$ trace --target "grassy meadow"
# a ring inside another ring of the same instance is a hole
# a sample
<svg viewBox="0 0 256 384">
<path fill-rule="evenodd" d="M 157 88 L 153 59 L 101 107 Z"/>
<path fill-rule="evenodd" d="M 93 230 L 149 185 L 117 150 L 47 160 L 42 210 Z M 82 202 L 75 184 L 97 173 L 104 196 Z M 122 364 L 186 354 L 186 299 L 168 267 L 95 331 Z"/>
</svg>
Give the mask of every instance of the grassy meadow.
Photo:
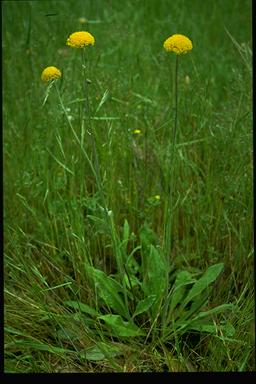
<svg viewBox="0 0 256 384">
<path fill-rule="evenodd" d="M 255 370 L 254 331 L 252 136 L 252 97 L 251 4 L 250 0 L 130 0 L 52 0 L 48 1 L 3 1 L 2 6 L 4 237 L 4 267 L 5 373 L 96 372 L 156 372 L 251 371 Z M 193 50 L 179 57 L 177 127 L 175 142 L 173 132 L 175 113 L 175 54 L 163 50 L 163 41 L 177 32 L 192 39 Z M 81 49 L 67 47 L 66 41 L 71 32 L 87 30 L 95 37 L 95 45 L 84 48 L 85 65 Z M 48 65 L 61 69 L 62 77 L 49 85 L 41 81 L 41 73 Z"/>
</svg>

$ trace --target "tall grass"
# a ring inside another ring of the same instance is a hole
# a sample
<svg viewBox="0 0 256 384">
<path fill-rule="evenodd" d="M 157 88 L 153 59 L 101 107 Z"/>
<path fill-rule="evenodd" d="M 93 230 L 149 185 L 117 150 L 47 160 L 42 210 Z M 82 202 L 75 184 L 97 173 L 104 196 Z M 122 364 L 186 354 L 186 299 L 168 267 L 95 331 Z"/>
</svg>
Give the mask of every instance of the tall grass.
<svg viewBox="0 0 256 384">
<path fill-rule="evenodd" d="M 254 369 L 253 327 L 254 321 L 252 218 L 252 191 L 251 38 L 250 31 L 251 9 L 249 1 L 139 1 L 124 2 L 105 1 L 47 1 L 3 2 L 3 126 L 4 182 L 5 372 L 208 371 L 242 371 Z M 190 36 L 194 46 L 193 51 L 183 57 L 179 70 L 179 127 L 176 138 L 172 212 L 170 265 L 166 266 L 163 255 L 166 195 L 170 162 L 166 155 L 172 140 L 171 129 L 174 117 L 172 108 L 175 58 L 165 53 L 162 47 L 163 41 L 174 32 Z M 90 65 L 87 73 L 90 119 L 84 109 L 85 97 L 81 53 L 64 46 L 69 33 L 83 29 L 91 32 L 96 38 L 96 46 L 86 51 Z M 52 88 L 44 106 L 45 86 L 40 80 L 41 70 L 53 64 L 62 70 L 63 76 L 57 85 L 61 98 Z M 201 307 L 197 311 L 194 301 L 186 303 L 190 290 L 214 266 L 223 264 L 225 271 L 216 270 L 216 279 L 208 280 L 200 299 Z M 162 282 L 167 271 L 171 291 L 166 295 Z M 202 328 L 202 318 L 191 321 L 200 313 L 209 313 Z M 226 310 L 218 314 L 213 311 L 224 304 Z M 186 283 L 180 292 L 177 288 L 179 279 Z M 175 300 L 177 304 L 175 311 L 168 312 Z M 175 286 L 181 298 L 173 297 Z M 79 17 L 87 18 L 86 24 L 81 24 Z"/>
</svg>

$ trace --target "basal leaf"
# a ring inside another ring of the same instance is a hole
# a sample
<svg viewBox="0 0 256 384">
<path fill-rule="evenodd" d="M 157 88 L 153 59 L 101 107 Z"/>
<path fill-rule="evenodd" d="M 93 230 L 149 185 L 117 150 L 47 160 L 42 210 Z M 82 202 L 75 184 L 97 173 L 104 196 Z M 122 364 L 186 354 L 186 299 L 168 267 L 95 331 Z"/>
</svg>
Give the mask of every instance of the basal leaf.
<svg viewBox="0 0 256 384">
<path fill-rule="evenodd" d="M 166 262 L 162 254 L 158 252 L 158 250 L 152 245 L 148 248 L 149 250 L 148 254 L 144 254 L 142 258 L 147 258 L 144 261 L 143 274 L 144 278 L 143 281 L 142 288 L 146 296 L 155 295 L 156 299 L 155 303 L 152 306 L 152 317 L 154 318 L 157 313 L 159 302 L 163 297 L 164 294 L 167 287 L 167 279 L 168 267 Z"/>
<path fill-rule="evenodd" d="M 94 347 L 89 348 L 86 352 L 81 355 L 87 360 L 95 361 L 99 361 L 105 359 L 106 359 L 106 357 L 104 353 L 102 351 L 98 346 L 94 346 Z"/>
<path fill-rule="evenodd" d="M 197 315 L 195 319 L 200 319 L 208 316 L 215 315 L 218 313 L 220 313 L 226 310 L 232 310 L 236 307 L 232 304 L 223 304 L 221 305 L 220 305 L 207 311 L 201 312 Z"/>
<path fill-rule="evenodd" d="M 130 278 L 128 279 L 127 275 L 124 276 L 124 280 L 125 282 L 127 287 L 130 289 L 130 284 L 132 287 L 137 286 L 141 286 L 141 284 L 137 277 L 132 275 L 128 277 Z M 132 294 L 128 296 L 131 298 L 133 298 Z M 127 293 L 129 294 L 128 290 Z"/>
<path fill-rule="evenodd" d="M 125 305 L 122 298 L 118 292 L 121 292 L 123 288 L 117 281 L 110 277 L 105 274 L 104 272 L 92 267 L 88 266 L 87 265 L 86 270 L 94 281 L 96 286 L 98 290 L 99 295 L 105 302 L 109 307 L 113 309 L 116 313 L 121 315 L 126 318 L 130 317 L 129 316 L 128 309 Z"/>
<path fill-rule="evenodd" d="M 145 335 L 145 333 L 133 323 L 125 321 L 120 317 L 122 316 L 109 314 L 108 315 L 104 315 L 99 317 L 99 319 L 103 320 L 111 329 L 113 333 L 115 336 L 126 337 L 132 337 L 141 336 Z"/>
<path fill-rule="evenodd" d="M 128 222 L 129 221 L 125 220 L 123 228 L 123 242 L 122 240 L 123 248 L 126 255 L 128 240 L 129 242 L 129 235 L 130 231 Z"/>
<path fill-rule="evenodd" d="M 235 333 L 235 328 L 230 324 L 216 325 L 212 323 L 200 320 L 194 323 L 193 323 L 189 326 L 189 330 L 193 330 L 201 332 L 204 332 L 217 335 L 220 330 L 224 337 L 233 337 Z"/>
<path fill-rule="evenodd" d="M 70 307 L 74 309 L 78 309 L 80 311 L 88 314 L 95 317 L 95 316 L 99 316 L 99 314 L 96 310 L 85 304 L 78 301 L 76 301 L 68 300 L 63 303 Z"/>
<path fill-rule="evenodd" d="M 144 225 L 140 230 L 140 239 L 142 246 L 142 247 L 146 248 L 151 246 L 153 244 L 157 244 L 158 240 L 157 236 L 156 235 L 152 229 L 151 229 L 146 225 Z"/>
<path fill-rule="evenodd" d="M 94 346 L 89 348 L 85 351 L 85 357 L 87 360 L 96 361 L 103 360 L 107 358 L 112 358 L 116 356 L 121 355 L 123 354 L 122 350 L 116 346 L 108 344 L 101 342 Z"/>
<path fill-rule="evenodd" d="M 177 274 L 177 275 L 172 291 L 170 299 L 170 305 L 169 310 L 171 313 L 178 304 L 182 304 L 182 300 L 184 296 L 186 290 L 186 286 L 195 282 L 196 280 L 192 277 L 190 273 L 186 271 L 182 271 Z"/>
<path fill-rule="evenodd" d="M 199 295 L 213 282 L 214 282 L 222 271 L 224 267 L 224 263 L 220 263 L 209 267 L 202 277 L 196 282 L 188 293 L 183 303 L 183 307 L 185 307 L 190 301 L 195 299 L 195 297 Z"/>
<path fill-rule="evenodd" d="M 138 246 L 134 248 L 127 258 L 126 263 L 126 267 L 130 270 L 131 268 L 134 272 L 135 274 L 140 268 L 139 263 L 136 261 L 135 256 L 134 254 L 139 250 L 141 249 L 141 246 Z"/>
<path fill-rule="evenodd" d="M 156 300 L 156 296 L 155 295 L 151 295 L 145 299 L 141 300 L 137 305 L 135 311 L 133 315 L 133 318 L 138 315 L 148 310 L 152 305 L 155 301 Z"/>
<path fill-rule="evenodd" d="M 201 308 L 206 304 L 209 299 L 210 295 L 212 291 L 212 286 L 210 290 L 210 288 L 205 290 L 200 294 L 196 296 L 194 300 L 193 299 L 192 304 L 190 308 L 185 308 L 182 306 L 180 306 L 181 310 L 179 314 L 179 317 L 184 320 L 186 319 L 190 319 L 191 320 L 195 314 L 198 314 Z"/>
</svg>

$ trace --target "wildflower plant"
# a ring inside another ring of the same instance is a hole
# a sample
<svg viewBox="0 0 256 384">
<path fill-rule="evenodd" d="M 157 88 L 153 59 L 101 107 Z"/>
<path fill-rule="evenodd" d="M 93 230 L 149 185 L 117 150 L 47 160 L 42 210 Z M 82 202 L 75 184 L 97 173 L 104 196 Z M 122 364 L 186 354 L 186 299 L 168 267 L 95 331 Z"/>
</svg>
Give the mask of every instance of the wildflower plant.
<svg viewBox="0 0 256 384">
<path fill-rule="evenodd" d="M 78 31 L 80 32 L 75 32 L 70 35 L 67 39 L 66 43 L 69 47 L 73 48 L 80 49 L 81 53 L 81 64 L 83 77 L 84 96 L 85 100 L 82 125 L 84 124 L 84 118 L 86 115 L 87 119 L 88 125 L 87 129 L 91 138 L 92 142 L 94 156 L 95 166 L 93 172 L 96 178 L 97 183 L 98 187 L 100 185 L 99 176 L 99 171 L 98 167 L 99 167 L 97 154 L 96 149 L 95 136 L 93 131 L 93 127 L 91 124 L 91 117 L 89 97 L 89 88 L 88 86 L 91 81 L 87 78 L 87 74 L 89 69 L 89 63 L 88 56 L 86 56 L 86 51 L 88 46 L 92 46 L 95 44 L 95 40 L 94 36 L 90 33 L 86 31 Z M 96 166 L 97 170 L 94 170 Z"/>
<path fill-rule="evenodd" d="M 117 3 L 102 12 L 96 2 L 68 1 L 56 8 L 56 2 L 45 2 L 38 12 L 27 2 L 4 2 L 3 87 L 4 152 L 6 177 L 5 190 L 5 339 L 4 368 L 6 373 L 61 372 L 249 371 L 254 369 L 254 293 L 252 281 L 253 247 L 251 232 L 252 209 L 251 107 L 251 37 L 249 25 L 242 22 L 251 18 L 250 2 L 238 2 L 234 8 L 231 0 L 210 8 L 199 1 L 186 2 L 187 18 L 181 17 L 180 2 L 157 2 L 157 7 L 138 2 Z M 169 35 L 170 15 L 192 35 Z M 230 34 L 224 35 L 222 25 L 229 25 Z M 55 12 L 50 14 L 50 3 L 54 4 Z M 209 22 L 204 29 L 204 21 L 208 16 Z M 217 51 L 219 60 L 212 60 Z M 199 45 L 194 36 L 200 36 Z"/>
<path fill-rule="evenodd" d="M 173 271 L 170 262 L 171 244 L 170 240 L 172 205 L 172 191 L 170 187 L 165 220 L 164 245 L 162 246 L 154 233 L 146 224 L 140 229 L 138 243 L 131 249 L 131 243 L 134 235 L 131 231 L 128 221 L 125 219 L 120 232 L 115 221 L 114 211 L 108 209 L 101 175 L 93 125 L 91 121 L 87 74 L 88 64 L 86 54 L 87 46 L 95 43 L 94 37 L 87 32 L 75 32 L 68 37 L 67 43 L 70 47 L 82 49 L 81 60 L 85 98 L 85 113 L 88 125 L 86 130 L 90 133 L 92 148 L 92 156 L 86 151 L 73 126 L 55 81 L 61 74 L 57 68 L 43 72 L 41 79 L 54 82 L 60 104 L 74 137 L 91 169 L 96 182 L 99 201 L 90 217 L 94 222 L 104 230 L 110 240 L 110 244 L 116 264 L 116 271 L 110 275 L 103 270 L 96 268 L 92 258 L 84 260 L 84 271 L 95 291 L 95 305 L 77 300 L 65 300 L 65 306 L 82 313 L 84 321 L 90 325 L 90 329 L 95 332 L 100 328 L 102 336 L 107 337 L 111 336 L 121 338 L 142 337 L 145 344 L 150 337 L 153 341 L 172 342 L 189 330 L 213 332 L 214 328 L 208 318 L 225 310 L 234 308 L 231 304 L 225 304 L 211 309 L 204 307 L 216 280 L 223 270 L 224 264 L 220 263 L 210 267 L 200 276 L 184 271 Z M 176 53 L 175 80 L 175 115 L 171 146 L 171 170 L 173 165 L 177 126 L 178 104 L 178 57 L 192 49 L 192 44 L 190 40 L 182 35 L 175 35 L 165 41 L 164 47 L 167 51 Z M 157 194 L 147 200 L 148 206 L 156 207 L 162 204 L 163 198 Z M 139 135 L 142 131 L 134 130 L 134 135 Z M 168 182 L 172 181 L 170 172 Z"/>
<path fill-rule="evenodd" d="M 164 49 L 168 52 L 174 53 L 176 56 L 175 64 L 174 87 L 174 124 L 172 134 L 172 138 L 170 144 L 171 148 L 168 148 L 170 163 L 169 171 L 167 177 L 167 181 L 169 192 L 166 211 L 165 228 L 165 246 L 164 246 L 167 259 L 170 257 L 171 235 L 171 228 L 173 201 L 172 193 L 173 191 L 173 181 L 174 159 L 176 139 L 177 128 L 178 118 L 178 72 L 179 56 L 188 52 L 192 50 L 193 46 L 192 41 L 187 37 L 183 35 L 179 34 L 174 34 L 165 40 L 163 45 Z"/>
</svg>

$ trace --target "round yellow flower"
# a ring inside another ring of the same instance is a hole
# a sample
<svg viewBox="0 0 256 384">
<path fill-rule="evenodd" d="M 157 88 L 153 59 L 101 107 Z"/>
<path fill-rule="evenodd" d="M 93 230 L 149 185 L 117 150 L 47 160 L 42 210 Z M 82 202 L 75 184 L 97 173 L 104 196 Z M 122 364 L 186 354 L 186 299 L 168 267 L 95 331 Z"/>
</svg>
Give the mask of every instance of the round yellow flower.
<svg viewBox="0 0 256 384">
<path fill-rule="evenodd" d="M 189 38 L 183 35 L 179 34 L 175 34 L 166 39 L 163 45 L 164 49 L 169 52 L 173 52 L 177 54 L 177 55 L 184 54 L 193 49 L 192 41 Z"/>
<path fill-rule="evenodd" d="M 132 132 L 136 135 L 137 135 L 141 134 L 141 130 L 137 129 L 136 129 Z"/>
<path fill-rule="evenodd" d="M 61 75 L 61 71 L 57 68 L 53 66 L 49 66 L 44 69 L 41 75 L 41 77 L 42 81 L 47 82 L 48 82 L 55 79 L 60 78 L 62 74 Z"/>
<path fill-rule="evenodd" d="M 71 47 L 76 48 L 82 48 L 85 46 L 90 45 L 94 45 L 95 41 L 94 37 L 88 32 L 84 31 L 78 31 L 80 32 L 75 32 L 70 35 L 67 40 L 66 44 Z"/>
</svg>

